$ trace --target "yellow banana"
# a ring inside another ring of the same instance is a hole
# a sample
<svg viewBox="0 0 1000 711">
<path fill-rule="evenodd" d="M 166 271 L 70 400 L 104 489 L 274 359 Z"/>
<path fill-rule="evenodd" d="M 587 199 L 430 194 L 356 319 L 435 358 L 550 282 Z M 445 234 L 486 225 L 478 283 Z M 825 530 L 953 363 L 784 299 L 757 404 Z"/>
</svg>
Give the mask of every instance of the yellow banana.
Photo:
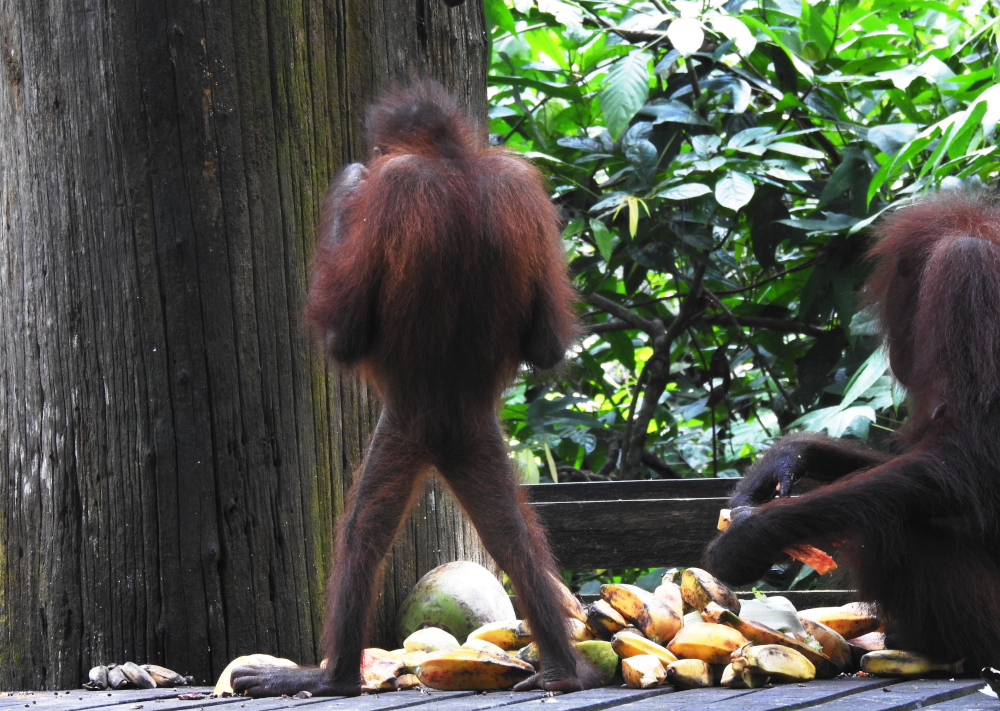
<svg viewBox="0 0 1000 711">
<path fill-rule="evenodd" d="M 643 689 L 661 685 L 666 678 L 666 672 L 659 660 L 651 655 L 638 655 L 622 660 L 622 675 L 628 688 Z"/>
<path fill-rule="evenodd" d="M 600 587 L 601 596 L 627 620 L 635 624 L 646 637 L 661 644 L 670 640 L 682 626 L 681 620 L 667 603 L 645 590 L 636 586 L 621 584 L 607 584 Z"/>
<path fill-rule="evenodd" d="M 747 640 L 741 633 L 729 626 L 711 623 L 706 623 L 682 628 L 667 646 L 667 650 L 679 658 L 688 659 L 698 659 L 710 664 L 725 664 L 729 662 L 733 652 L 747 644 Z"/>
<path fill-rule="evenodd" d="M 598 640 L 591 640 L 576 643 L 575 648 L 599 670 L 605 683 L 610 683 L 614 676 L 619 664 L 619 657 L 609 642 Z"/>
<path fill-rule="evenodd" d="M 811 661 L 816 668 L 816 676 L 820 678 L 832 678 L 845 668 L 846 664 L 839 666 L 825 654 L 814 649 L 796 638 L 773 629 L 759 622 L 743 619 L 715 603 L 710 603 L 702 614 L 703 619 L 729 626 L 739 632 L 749 641 L 757 645 L 778 644 L 794 649 Z M 850 662 L 850 652 L 845 640 L 844 645 L 847 652 L 847 661 Z"/>
<path fill-rule="evenodd" d="M 608 639 L 627 625 L 625 618 L 607 602 L 603 599 L 595 601 L 588 609 L 587 626 L 598 638 Z"/>
<path fill-rule="evenodd" d="M 740 610 L 740 603 L 735 594 L 720 581 L 706 571 L 698 568 L 688 568 L 682 574 L 680 587 L 683 600 L 695 610 L 701 612 L 711 601 L 737 614 Z"/>
<path fill-rule="evenodd" d="M 467 641 L 474 639 L 482 639 L 492 643 L 507 651 L 519 649 L 530 643 L 532 639 L 527 623 L 520 620 L 508 620 L 491 623 L 483 626 L 470 633 Z"/>
<path fill-rule="evenodd" d="M 845 638 L 827 625 L 805 618 L 799 617 L 806 633 L 812 636 L 821 646 L 824 653 L 841 672 L 851 664 L 851 653 L 850 648 Z M 817 671 L 819 676 L 819 667 Z"/>
<path fill-rule="evenodd" d="M 492 690 L 508 688 L 534 674 L 534 668 L 529 664 L 506 655 L 501 656 L 465 648 L 430 654 L 417 669 L 416 675 L 423 685 L 442 690 Z"/>
<path fill-rule="evenodd" d="M 264 654 L 252 654 L 238 657 L 228 664 L 221 674 L 213 691 L 214 695 L 218 696 L 224 693 L 234 693 L 231 681 L 232 670 L 239 667 L 253 666 L 298 667 L 293 661 Z"/>
<path fill-rule="evenodd" d="M 898 650 L 880 650 L 866 653 L 862 658 L 860 664 L 861 670 L 867 674 L 883 677 L 902 677 L 921 676 L 931 673 L 942 673 L 946 675 L 957 675 L 963 673 L 963 661 L 948 663 L 937 661 L 916 653 Z"/>
<path fill-rule="evenodd" d="M 808 659 L 796 650 L 781 645 L 769 644 L 765 645 L 744 647 L 733 659 L 734 671 L 742 671 L 746 675 L 746 670 L 770 676 L 776 681 L 794 682 L 799 681 L 808 681 L 815 678 L 815 667 Z"/>
<path fill-rule="evenodd" d="M 657 657 L 665 666 L 677 660 L 676 656 L 664 647 L 633 632 L 622 630 L 612 637 L 611 644 L 618 656 L 624 659 L 639 655 L 651 655 Z"/>
<path fill-rule="evenodd" d="M 711 667 L 706 663 L 697 659 L 682 659 L 668 665 L 666 672 L 666 681 L 679 689 L 685 689 L 709 687 L 713 686 L 713 673 Z"/>
<path fill-rule="evenodd" d="M 880 625 L 879 619 L 873 614 L 860 606 L 852 605 L 846 605 L 841 607 L 830 607 L 814 608 L 798 612 L 798 616 L 826 625 L 848 640 L 876 631 Z"/>
</svg>

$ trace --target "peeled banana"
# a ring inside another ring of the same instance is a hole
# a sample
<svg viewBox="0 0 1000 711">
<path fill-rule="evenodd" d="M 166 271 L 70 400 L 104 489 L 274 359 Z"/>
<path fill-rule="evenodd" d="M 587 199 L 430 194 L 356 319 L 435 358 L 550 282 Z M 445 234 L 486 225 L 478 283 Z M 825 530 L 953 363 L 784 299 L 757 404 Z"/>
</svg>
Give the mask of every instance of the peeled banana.
<svg viewBox="0 0 1000 711">
<path fill-rule="evenodd" d="M 638 655 L 622 660 L 622 675 L 628 688 L 643 689 L 661 685 L 666 680 L 666 671 L 658 659 L 651 655 Z"/>
<path fill-rule="evenodd" d="M 713 671 L 707 663 L 697 659 L 682 659 L 668 665 L 666 672 L 666 681 L 679 689 L 685 689 L 711 687 L 713 683 Z"/>
<path fill-rule="evenodd" d="M 740 602 L 734 593 L 720 581 L 706 571 L 698 568 L 688 568 L 682 574 L 680 587 L 683 600 L 695 610 L 701 612 L 711 601 L 737 614 L 740 610 Z"/>
<path fill-rule="evenodd" d="M 661 644 L 670 640 L 682 626 L 681 620 L 666 602 L 647 591 L 634 585 L 618 584 L 607 584 L 600 587 L 601 597 L 622 615 L 627 620 L 635 624 L 646 637 Z"/>
<path fill-rule="evenodd" d="M 416 675 L 423 685 L 442 690 L 492 690 L 508 688 L 534 674 L 534 669 L 531 665 L 507 655 L 501 656 L 464 648 L 430 654 L 416 670 Z"/>
<path fill-rule="evenodd" d="M 880 619 L 862 606 L 852 604 L 839 607 L 830 607 L 814 608 L 798 612 L 799 619 L 804 618 L 826 625 L 848 640 L 876 631 L 880 625 Z"/>
<path fill-rule="evenodd" d="M 876 676 L 885 677 L 908 677 L 921 676 L 932 673 L 942 673 L 949 676 L 963 674 L 963 661 L 948 663 L 937 661 L 916 653 L 899 650 L 881 650 L 867 653 L 861 659 L 860 667 L 863 672 Z"/>
<path fill-rule="evenodd" d="M 487 624 L 475 630 L 469 634 L 467 641 L 474 639 L 482 639 L 492 643 L 507 651 L 520 649 L 533 641 L 527 623 L 520 620 L 506 620 Z"/>
<path fill-rule="evenodd" d="M 683 627 L 667 646 L 667 650 L 679 658 L 686 659 L 698 659 L 710 664 L 725 664 L 729 662 L 733 652 L 746 645 L 748 641 L 741 633 L 729 626 L 711 623 Z"/>
</svg>

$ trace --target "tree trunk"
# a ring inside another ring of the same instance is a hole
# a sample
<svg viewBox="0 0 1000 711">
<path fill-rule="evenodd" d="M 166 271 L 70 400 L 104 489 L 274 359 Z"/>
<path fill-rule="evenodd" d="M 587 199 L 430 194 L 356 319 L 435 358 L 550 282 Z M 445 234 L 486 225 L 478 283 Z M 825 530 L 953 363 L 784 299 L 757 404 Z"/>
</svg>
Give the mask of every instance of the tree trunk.
<svg viewBox="0 0 1000 711">
<path fill-rule="evenodd" d="M 483 116 L 487 51 L 482 4 L 473 0 L 451 11 L 439 0 L 138 0 L 5 0 L 0 6 L 0 591 L 0 689 L 76 688 L 97 662 L 156 662 L 208 682 L 238 653 L 269 652 L 304 662 L 316 662 L 333 528 L 378 411 L 372 395 L 354 376 L 329 371 L 303 335 L 299 318 L 319 201 L 336 168 L 363 155 L 361 128 L 365 107 L 386 84 L 418 74 L 439 76 Z M 399 598 L 425 570 L 455 558 L 485 559 L 469 526 L 436 485 L 422 499 L 387 567 L 373 639 L 384 645 Z"/>
</svg>

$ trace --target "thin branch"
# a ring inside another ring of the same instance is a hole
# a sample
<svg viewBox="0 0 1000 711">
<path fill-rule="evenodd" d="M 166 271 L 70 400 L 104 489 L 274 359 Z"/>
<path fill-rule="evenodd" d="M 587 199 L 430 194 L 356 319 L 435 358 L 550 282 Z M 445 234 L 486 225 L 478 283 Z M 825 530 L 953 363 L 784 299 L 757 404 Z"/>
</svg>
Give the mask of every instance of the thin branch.
<svg viewBox="0 0 1000 711">
<path fill-rule="evenodd" d="M 673 468 L 665 461 L 653 453 L 647 450 L 643 450 L 641 460 L 643 464 L 657 472 L 661 477 L 679 479 L 683 478 L 682 474 Z"/>
<path fill-rule="evenodd" d="M 587 303 L 627 323 L 632 327 L 644 331 L 654 338 L 662 335 L 666 331 L 663 323 L 658 319 L 646 319 L 627 308 L 599 294 L 593 293 L 586 298 Z"/>
<path fill-rule="evenodd" d="M 695 100 L 696 100 L 700 97 L 702 93 L 699 80 L 695 66 L 690 57 L 685 59 L 685 63 L 689 80 Z"/>
<path fill-rule="evenodd" d="M 695 311 L 702 294 L 705 264 L 697 264 L 689 291 L 682 302 L 677 316 L 663 335 L 655 339 L 653 355 L 643 367 L 643 376 L 647 375 L 645 388 L 642 393 L 643 401 L 628 428 L 629 436 L 624 440 L 621 470 L 621 478 L 628 479 L 633 478 L 641 463 L 647 437 L 647 431 L 660 398 L 670 379 L 670 362 L 671 348 L 674 341 L 692 319 L 696 318 Z"/>
<path fill-rule="evenodd" d="M 755 343 L 745 334 L 740 326 L 738 318 L 734 315 L 716 295 L 709 290 L 703 288 L 704 295 L 710 299 L 719 309 L 723 311 L 731 322 L 738 327 L 739 332 L 750 349 L 754 354 L 761 366 L 768 374 L 782 396 L 788 404 L 789 408 L 796 414 L 800 414 L 801 410 L 785 389 L 776 375 L 760 352 Z"/>
<path fill-rule="evenodd" d="M 818 337 L 828 332 L 824 329 L 815 326 L 795 321 L 776 318 L 749 316 L 735 316 L 737 324 L 742 328 L 758 328 L 775 332 L 792 334 L 797 333 Z M 620 320 L 612 320 L 601 323 L 589 325 L 586 332 L 594 334 L 602 334 L 634 329 L 644 330 L 634 324 Z M 732 325 L 732 320 L 727 315 L 703 315 L 701 320 L 708 325 L 716 326 L 721 325 Z M 670 319 L 663 324 L 668 327 L 673 324 L 674 319 Z"/>
<path fill-rule="evenodd" d="M 717 295 L 728 295 L 741 293 L 755 289 L 768 283 L 776 280 L 788 274 L 795 272 L 814 266 L 819 260 L 819 258 L 813 258 L 801 264 L 782 271 L 761 280 L 750 285 L 736 289 L 722 290 L 714 292 Z"/>
</svg>

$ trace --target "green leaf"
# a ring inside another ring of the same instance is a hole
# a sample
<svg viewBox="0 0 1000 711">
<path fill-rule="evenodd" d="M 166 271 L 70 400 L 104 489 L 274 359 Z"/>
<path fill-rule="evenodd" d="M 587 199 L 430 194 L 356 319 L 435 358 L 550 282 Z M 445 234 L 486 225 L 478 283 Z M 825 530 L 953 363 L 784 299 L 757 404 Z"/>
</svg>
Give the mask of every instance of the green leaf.
<svg viewBox="0 0 1000 711">
<path fill-rule="evenodd" d="M 610 261 L 614 247 L 614 235 L 601 220 L 595 219 L 591 219 L 589 222 L 596 243 L 599 251 L 605 261 Z"/>
<path fill-rule="evenodd" d="M 676 186 L 655 194 L 655 197 L 661 197 L 674 200 L 684 200 L 691 199 L 713 192 L 711 188 L 706 185 L 698 183 L 688 183 Z"/>
<path fill-rule="evenodd" d="M 884 349 L 880 348 L 874 351 L 853 376 L 849 382 L 839 407 L 844 410 L 851 405 L 881 377 L 885 374 L 888 368 L 888 362 L 887 355 Z"/>
<path fill-rule="evenodd" d="M 667 36 L 674 48 L 684 56 L 689 56 L 700 50 L 704 40 L 704 31 L 700 22 L 692 17 L 679 17 L 670 23 L 666 31 Z"/>
<path fill-rule="evenodd" d="M 513 17 L 504 0 L 485 0 L 485 12 L 488 25 L 499 27 L 503 30 L 512 34 L 517 34 L 516 25 Z"/>
<path fill-rule="evenodd" d="M 737 211 L 752 199 L 754 192 L 753 180 L 748 176 L 742 173 L 734 171 L 728 171 L 716 184 L 715 195 L 717 202 L 724 207 Z"/>
<path fill-rule="evenodd" d="M 766 145 L 767 150 L 775 151 L 804 158 L 815 159 L 823 159 L 826 155 L 820 151 L 800 144 L 788 142 L 777 142 Z"/>
<path fill-rule="evenodd" d="M 539 472 L 539 468 L 531 450 L 527 448 L 523 448 L 514 452 L 513 456 L 519 476 L 519 481 L 524 484 L 536 484 L 540 482 Z"/>
<path fill-rule="evenodd" d="M 612 136 L 617 137 L 627 128 L 629 123 L 647 101 L 649 76 L 648 66 L 651 55 L 638 50 L 618 61 L 605 77 L 604 84 L 599 94 L 600 103 L 607 127 Z"/>
</svg>

